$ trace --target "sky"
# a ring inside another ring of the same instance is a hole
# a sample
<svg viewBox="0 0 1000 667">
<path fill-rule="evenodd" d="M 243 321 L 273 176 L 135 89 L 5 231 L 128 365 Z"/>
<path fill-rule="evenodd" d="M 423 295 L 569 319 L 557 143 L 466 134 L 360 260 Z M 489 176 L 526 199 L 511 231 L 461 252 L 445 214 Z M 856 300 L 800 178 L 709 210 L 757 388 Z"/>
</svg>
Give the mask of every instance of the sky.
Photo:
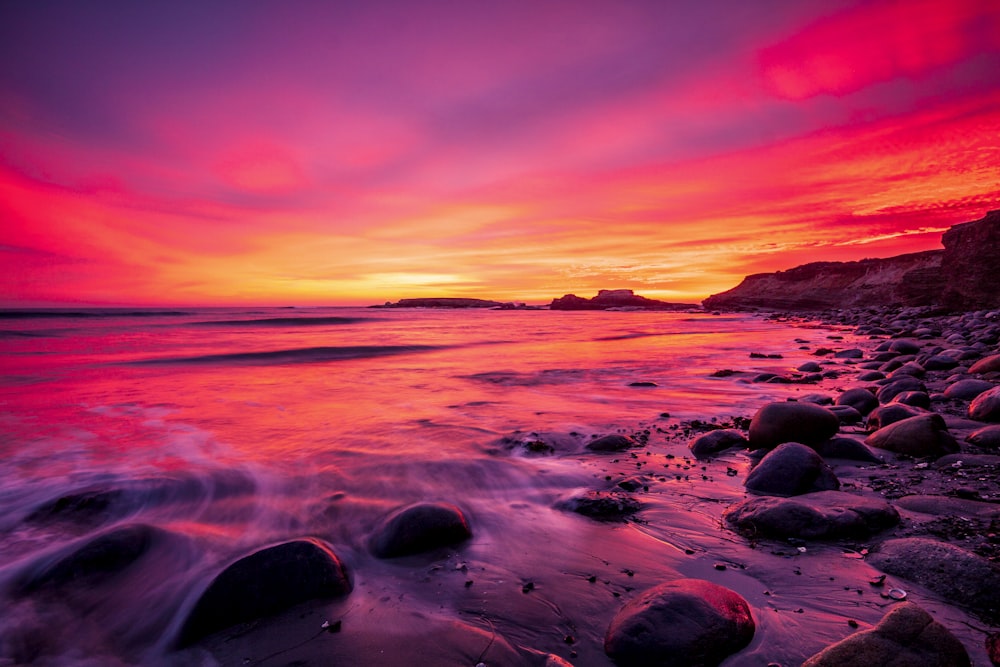
<svg viewBox="0 0 1000 667">
<path fill-rule="evenodd" d="M 791 0 L 719 1 L 542 0 L 264 1 L 0 0 L 0 305 L 354 305 L 425 296 L 460 296 L 545 303 L 568 292 L 588 297 L 605 288 L 629 288 L 652 298 L 691 303 L 734 286 L 746 275 L 821 260 L 853 260 L 940 248 L 941 231 L 1000 207 L 1000 4 L 994 0 Z"/>
</svg>

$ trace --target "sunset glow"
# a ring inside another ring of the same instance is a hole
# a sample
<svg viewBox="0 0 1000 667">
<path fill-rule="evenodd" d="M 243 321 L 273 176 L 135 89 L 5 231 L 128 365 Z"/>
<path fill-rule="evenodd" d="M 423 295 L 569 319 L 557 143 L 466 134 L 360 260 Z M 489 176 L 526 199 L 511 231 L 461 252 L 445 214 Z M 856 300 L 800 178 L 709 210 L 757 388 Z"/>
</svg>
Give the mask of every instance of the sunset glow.
<svg viewBox="0 0 1000 667">
<path fill-rule="evenodd" d="M 543 303 L 569 292 L 590 296 L 600 288 L 631 288 L 653 298 L 692 302 L 736 285 L 744 275 L 819 260 L 850 260 L 938 248 L 942 230 L 1000 207 L 1000 5 L 992 0 L 885 2 L 639 2 L 451 3 L 447 2 L 297 3 L 82 3 L 44 1 L 3 5 L 0 23 L 0 304 L 11 306 L 74 304 L 365 304 L 418 296 L 467 296 Z"/>
</svg>

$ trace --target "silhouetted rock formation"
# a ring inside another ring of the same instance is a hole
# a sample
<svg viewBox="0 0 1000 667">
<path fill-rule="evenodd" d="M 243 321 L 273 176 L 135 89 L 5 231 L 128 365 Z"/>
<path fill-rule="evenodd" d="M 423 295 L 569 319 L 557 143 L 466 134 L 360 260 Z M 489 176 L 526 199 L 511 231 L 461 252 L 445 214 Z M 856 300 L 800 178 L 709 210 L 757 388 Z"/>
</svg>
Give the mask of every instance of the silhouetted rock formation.
<svg viewBox="0 0 1000 667">
<path fill-rule="evenodd" d="M 497 308 L 505 306 L 502 302 L 470 298 L 409 298 L 402 299 L 395 303 L 388 302 L 381 306 L 373 306 L 375 307 L 398 308 Z"/>
<path fill-rule="evenodd" d="M 995 286 L 1000 283 L 1000 211 L 994 211 L 977 221 L 955 225 L 942 236 L 944 249 L 907 254 L 881 259 L 866 259 L 854 262 L 815 262 L 783 271 L 748 276 L 735 288 L 709 297 L 702 302 L 706 309 L 738 310 L 743 309 L 794 310 L 802 311 L 879 306 L 941 306 L 956 310 L 974 310 L 1000 307 L 1000 293 Z"/>
<path fill-rule="evenodd" d="M 600 290 L 597 296 L 591 299 L 582 298 L 571 294 L 553 300 L 550 306 L 550 310 L 598 310 L 621 309 L 652 310 L 664 310 L 668 311 L 698 308 L 697 304 L 674 303 L 655 300 L 635 295 L 631 289 L 619 289 L 617 290 Z"/>
</svg>

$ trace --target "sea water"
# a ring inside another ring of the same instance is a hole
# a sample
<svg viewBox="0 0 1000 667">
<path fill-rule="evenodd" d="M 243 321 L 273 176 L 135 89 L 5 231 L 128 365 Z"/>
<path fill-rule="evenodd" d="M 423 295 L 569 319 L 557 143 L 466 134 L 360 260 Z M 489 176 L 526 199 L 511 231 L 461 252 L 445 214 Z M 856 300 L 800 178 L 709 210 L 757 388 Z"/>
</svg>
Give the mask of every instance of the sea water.
<svg viewBox="0 0 1000 667">
<path fill-rule="evenodd" d="M 227 662 L 200 649 L 178 654 L 171 647 L 179 625 L 207 583 L 227 564 L 257 548 L 297 537 L 313 536 L 330 543 L 349 569 L 356 590 L 338 608 L 346 627 L 403 623 L 414 614 L 484 622 L 521 646 L 573 657 L 578 664 L 609 664 L 599 645 L 606 623 L 630 593 L 672 576 L 709 573 L 719 557 L 741 558 L 744 541 L 718 526 L 719 506 L 743 497 L 738 480 L 683 460 L 685 442 L 670 438 L 686 420 L 750 416 L 759 405 L 817 388 L 748 381 L 757 372 L 788 373 L 834 332 L 753 317 L 696 313 L 327 308 L 180 309 L 6 311 L 0 319 L 0 660 L 56 664 L 174 664 Z M 21 582 L 105 530 L 125 524 L 147 524 L 173 535 L 165 550 L 137 574 L 53 595 L 13 593 Z M 466 545 L 421 560 L 379 561 L 366 548 L 373 524 L 396 507 L 423 500 L 451 502 L 468 514 L 475 537 Z M 561 498 L 619 480 L 631 470 L 656 487 L 638 524 L 605 524 L 558 509 Z M 619 457 L 590 453 L 582 446 L 596 434 L 651 433 L 645 451 Z M 817 643 L 835 638 L 822 632 L 803 647 L 794 624 L 771 633 L 789 643 L 787 655 L 799 659 Z M 729 584 L 763 607 L 765 583 L 734 574 Z M 543 456 L 521 446 L 535 438 L 554 444 Z M 721 369 L 738 369 L 741 379 L 714 376 Z M 783 357 L 750 359 L 751 351 Z"/>
</svg>

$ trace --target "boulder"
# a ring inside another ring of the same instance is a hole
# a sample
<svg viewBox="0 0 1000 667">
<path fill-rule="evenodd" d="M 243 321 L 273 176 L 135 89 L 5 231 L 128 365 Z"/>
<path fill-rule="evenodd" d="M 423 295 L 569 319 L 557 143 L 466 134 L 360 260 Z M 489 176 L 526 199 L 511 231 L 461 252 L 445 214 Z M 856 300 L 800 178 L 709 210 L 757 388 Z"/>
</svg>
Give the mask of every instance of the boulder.
<svg viewBox="0 0 1000 667">
<path fill-rule="evenodd" d="M 604 643 L 605 653 L 620 667 L 655 665 L 666 667 L 713 667 L 751 643 L 756 627 L 749 605 L 740 595 L 724 587 L 699 579 L 681 579 L 655 586 L 627 604 L 616 614 L 607 631 Z"/>
<path fill-rule="evenodd" d="M 969 368 L 969 372 L 973 374 L 983 374 L 995 372 L 1000 372 L 1000 354 L 995 354 L 979 360 Z"/>
<path fill-rule="evenodd" d="M 886 384 L 879 389 L 876 395 L 880 403 L 888 403 L 899 394 L 910 391 L 926 391 L 926 387 L 923 382 L 912 376 L 904 375 L 892 379 Z"/>
<path fill-rule="evenodd" d="M 902 355 L 911 355 L 919 353 L 921 348 L 920 344 L 908 339 L 898 339 L 891 342 L 888 347 L 889 351 Z"/>
<path fill-rule="evenodd" d="M 870 446 L 916 457 L 938 457 L 959 451 L 959 445 L 947 429 L 944 419 L 938 414 L 930 413 L 901 420 L 880 429 L 869 436 L 865 442 Z"/>
<path fill-rule="evenodd" d="M 914 603 L 904 603 L 895 607 L 872 629 L 856 633 L 830 646 L 805 661 L 801 667 L 914 667 L 970 667 L 970 659 L 962 643 L 943 625 L 931 617 L 929 613 Z"/>
<path fill-rule="evenodd" d="M 861 442 L 847 437 L 836 437 L 822 443 L 816 447 L 817 453 L 825 459 L 830 458 L 877 463 L 885 462 L 867 446 Z"/>
<path fill-rule="evenodd" d="M 99 587 L 115 579 L 147 554 L 154 545 L 167 539 L 170 534 L 163 530 L 144 524 L 131 524 L 110 530 L 65 550 L 53 560 L 49 559 L 31 566 L 20 575 L 13 585 L 14 595 L 23 595 L 39 590 L 59 589 L 66 586 L 85 587 Z"/>
<path fill-rule="evenodd" d="M 867 560 L 871 565 L 888 574 L 905 579 L 923 586 L 959 605 L 965 606 L 995 619 L 1000 611 L 1000 569 L 984 558 L 955 545 L 926 538 L 913 537 L 894 539 L 884 542 L 868 555 Z"/>
<path fill-rule="evenodd" d="M 599 521 L 623 521 L 643 507 L 639 501 L 627 494 L 615 491 L 609 492 L 591 490 L 580 494 L 574 495 L 557 503 L 556 508 L 577 513 Z"/>
<path fill-rule="evenodd" d="M 927 371 L 945 370 L 949 370 L 959 365 L 959 360 L 956 358 L 947 354 L 937 354 L 930 357 L 923 361 L 922 365 Z"/>
<path fill-rule="evenodd" d="M 720 429 L 701 435 L 689 444 L 689 448 L 695 457 L 701 459 L 709 457 L 721 451 L 734 447 L 746 447 L 748 443 L 747 439 L 741 431 L 734 429 Z"/>
<path fill-rule="evenodd" d="M 617 434 L 612 434 L 597 438 L 587 443 L 586 448 L 592 451 L 603 452 L 620 452 L 637 446 L 636 441 L 628 436 Z"/>
<path fill-rule="evenodd" d="M 327 544 L 316 539 L 305 538 L 282 543 L 261 549 L 232 563 L 216 576 L 199 598 L 183 625 L 176 642 L 179 647 L 188 646 L 211 634 L 237 624 L 273 615 L 306 601 L 339 597 L 350 592 L 351 586 L 342 563 Z"/>
<path fill-rule="evenodd" d="M 896 395 L 891 402 L 893 404 L 899 404 L 926 409 L 930 409 L 931 402 L 930 397 L 925 391 L 905 391 Z"/>
<path fill-rule="evenodd" d="M 752 497 L 729 508 L 724 513 L 723 518 L 741 532 L 754 536 L 761 536 L 774 538 L 825 539 L 853 538 L 864 539 L 879 531 L 894 526 L 899 520 L 898 512 L 887 502 L 858 496 L 840 491 L 824 491 L 788 498 L 766 497 Z"/>
<path fill-rule="evenodd" d="M 764 495 L 792 496 L 817 491 L 839 489 L 839 481 L 833 471 L 814 450 L 799 443 L 789 442 L 780 445 L 765 456 L 750 472 L 745 482 L 746 488 L 750 491 Z"/>
<path fill-rule="evenodd" d="M 847 405 L 834 405 L 829 408 L 838 418 L 841 424 L 848 425 L 852 425 L 860 423 L 863 419 L 863 415 L 856 409 Z"/>
<path fill-rule="evenodd" d="M 415 554 L 442 547 L 454 545 L 470 538 L 472 534 L 466 517 L 458 507 L 444 503 L 419 503 L 398 509 L 381 520 L 373 532 L 370 541 L 370 549 L 375 556 L 381 558 L 390 558 Z"/>
<path fill-rule="evenodd" d="M 995 450 L 1000 448 L 1000 425 L 993 425 L 978 429 L 967 436 L 966 441 L 983 448 Z"/>
<path fill-rule="evenodd" d="M 984 392 L 995 387 L 993 383 L 977 379 L 964 379 L 953 383 L 948 386 L 943 393 L 945 397 L 949 399 L 966 400 L 972 400 Z"/>
<path fill-rule="evenodd" d="M 835 401 L 836 405 L 844 405 L 852 407 L 863 415 L 867 415 L 879 405 L 879 401 L 873 393 L 865 388 L 852 388 L 840 394 Z"/>
<path fill-rule="evenodd" d="M 888 404 L 877 408 L 871 412 L 868 418 L 866 426 L 868 431 L 874 431 L 899 421 L 928 413 L 924 410 L 902 404 Z"/>
<path fill-rule="evenodd" d="M 811 403 L 783 402 L 772 402 L 759 409 L 752 419 L 749 429 L 749 446 L 754 449 L 775 447 L 786 442 L 795 442 L 811 446 L 818 444 L 834 436 L 839 431 L 839 419 L 830 410 Z"/>
<path fill-rule="evenodd" d="M 1000 385 L 977 396 L 970 404 L 968 410 L 968 414 L 969 418 L 977 421 L 988 422 L 1000 422 Z"/>
</svg>

